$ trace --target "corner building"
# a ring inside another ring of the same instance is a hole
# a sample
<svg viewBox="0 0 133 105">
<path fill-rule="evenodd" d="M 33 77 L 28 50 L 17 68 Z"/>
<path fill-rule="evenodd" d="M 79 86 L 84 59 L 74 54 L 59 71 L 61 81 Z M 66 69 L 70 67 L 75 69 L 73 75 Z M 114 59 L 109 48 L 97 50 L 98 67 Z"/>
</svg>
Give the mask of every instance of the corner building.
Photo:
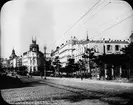
<svg viewBox="0 0 133 105">
<path fill-rule="evenodd" d="M 129 43 L 128 41 L 124 40 L 110 40 L 112 39 L 104 40 L 106 39 L 98 40 L 88 40 L 90 39 L 83 40 L 79 40 L 75 37 L 71 37 L 71 39 L 67 41 L 66 41 L 65 45 L 64 43 L 54 51 L 52 53 L 52 58 L 56 58 L 54 57 L 59 56 L 60 61 L 63 67 L 64 66 L 67 64 L 67 59 L 72 58 L 76 61 L 74 62 L 78 62 L 80 58 L 81 60 L 83 59 L 82 56 L 85 52 L 86 48 L 94 48 L 96 52 L 95 53 L 96 56 L 106 54 L 120 54 L 122 53 L 121 48 L 126 47 Z"/>
<path fill-rule="evenodd" d="M 33 40 L 32 38 L 32 44 L 30 44 L 29 51 L 23 53 L 22 62 L 23 65 L 27 67 L 29 73 L 30 72 L 38 72 L 38 69 L 40 65 L 43 65 L 43 61 L 39 61 L 43 59 L 40 58 L 43 58 L 43 53 L 39 51 L 39 47 L 37 43 L 36 45 L 36 40 Z"/>
</svg>

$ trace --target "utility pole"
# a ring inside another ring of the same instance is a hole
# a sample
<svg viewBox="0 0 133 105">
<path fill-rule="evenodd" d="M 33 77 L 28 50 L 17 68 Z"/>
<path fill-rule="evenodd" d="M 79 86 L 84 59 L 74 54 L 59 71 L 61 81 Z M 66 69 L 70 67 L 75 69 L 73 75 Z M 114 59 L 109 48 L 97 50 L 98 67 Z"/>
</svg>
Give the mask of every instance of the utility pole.
<svg viewBox="0 0 133 105">
<path fill-rule="evenodd" d="M 46 79 L 46 46 L 44 46 L 44 79 Z"/>
</svg>

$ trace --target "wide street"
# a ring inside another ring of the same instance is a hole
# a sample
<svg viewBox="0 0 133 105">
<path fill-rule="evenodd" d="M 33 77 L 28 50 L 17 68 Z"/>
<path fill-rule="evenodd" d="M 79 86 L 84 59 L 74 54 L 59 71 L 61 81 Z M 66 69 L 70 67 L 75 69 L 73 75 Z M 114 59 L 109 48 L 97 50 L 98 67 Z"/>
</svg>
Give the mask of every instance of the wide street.
<svg viewBox="0 0 133 105">
<path fill-rule="evenodd" d="M 47 79 L 45 80 L 41 80 L 40 77 L 36 76 L 31 77 L 33 78 L 21 77 L 20 78 L 24 83 L 24 85 L 7 89 L 2 89 L 1 92 L 2 96 L 6 102 L 11 103 L 9 104 L 32 105 L 79 105 L 129 105 L 133 99 L 132 97 L 133 95 L 133 84 L 131 83 L 119 83 L 108 81 L 92 80 L 86 79 L 82 80 L 78 78 L 63 78 L 47 77 Z"/>
</svg>

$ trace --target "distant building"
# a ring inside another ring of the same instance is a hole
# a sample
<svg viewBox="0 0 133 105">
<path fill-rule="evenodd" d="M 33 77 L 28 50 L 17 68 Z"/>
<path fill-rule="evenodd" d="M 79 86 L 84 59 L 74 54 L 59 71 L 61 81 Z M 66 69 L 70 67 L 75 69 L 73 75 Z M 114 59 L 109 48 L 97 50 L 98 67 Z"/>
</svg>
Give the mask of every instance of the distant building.
<svg viewBox="0 0 133 105">
<path fill-rule="evenodd" d="M 8 67 L 13 67 L 14 68 L 23 66 L 22 65 L 22 56 L 17 56 L 15 53 L 14 47 L 11 54 L 12 55 L 10 55 L 8 60 L 5 62 L 8 62 Z"/>
<path fill-rule="evenodd" d="M 28 52 L 24 52 L 22 56 L 22 64 L 23 66 L 27 66 L 28 68 L 29 64 Z"/>
<path fill-rule="evenodd" d="M 21 67 L 22 65 L 22 56 L 18 56 L 16 60 L 16 67 Z"/>
<path fill-rule="evenodd" d="M 17 55 L 15 53 L 14 47 L 11 54 L 9 57 L 9 61 L 10 67 L 16 67 L 16 59 Z"/>
<path fill-rule="evenodd" d="M 10 65 L 10 63 L 8 59 L 6 58 L 4 59 L 3 57 L 1 60 L 1 67 L 4 68 L 8 68 Z"/>
</svg>

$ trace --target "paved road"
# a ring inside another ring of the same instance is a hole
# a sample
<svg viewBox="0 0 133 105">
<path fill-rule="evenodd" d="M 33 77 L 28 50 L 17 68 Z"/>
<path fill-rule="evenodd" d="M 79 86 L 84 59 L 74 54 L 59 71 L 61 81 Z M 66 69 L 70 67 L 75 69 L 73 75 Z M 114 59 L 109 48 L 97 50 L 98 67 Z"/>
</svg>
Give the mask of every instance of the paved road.
<svg viewBox="0 0 133 105">
<path fill-rule="evenodd" d="M 133 84 L 127 83 L 117 83 L 105 81 L 91 80 L 86 79 L 82 81 L 80 79 L 68 78 L 56 78 L 48 77 L 47 80 L 40 80 L 40 77 L 35 77 L 31 78 L 21 77 L 21 79 L 25 84 L 26 85 L 17 88 L 7 89 L 5 89 L 1 90 L 2 97 L 3 97 L 6 102 L 13 104 L 18 104 L 23 105 L 21 104 L 27 105 L 27 104 L 31 105 L 35 104 L 36 105 L 62 105 L 125 105 L 131 103 L 131 102 L 133 99 Z"/>
</svg>

